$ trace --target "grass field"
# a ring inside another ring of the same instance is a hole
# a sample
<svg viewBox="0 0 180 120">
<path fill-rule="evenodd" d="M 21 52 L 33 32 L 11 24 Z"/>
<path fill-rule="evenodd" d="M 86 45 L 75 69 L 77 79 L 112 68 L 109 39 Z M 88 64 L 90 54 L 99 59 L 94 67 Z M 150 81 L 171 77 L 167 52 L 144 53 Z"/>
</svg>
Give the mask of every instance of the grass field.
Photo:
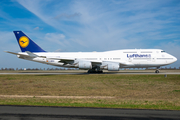
<svg viewBox="0 0 180 120">
<path fill-rule="evenodd" d="M 0 95 L 27 95 L 35 97 L 30 98 L 4 97 L 0 96 L 0 105 L 31 105 L 60 106 L 64 106 L 87 107 L 97 107 L 120 108 L 126 108 L 155 109 L 159 109 L 180 110 L 180 75 L 168 75 L 166 79 L 163 75 L 127 75 L 97 74 L 89 74 L 84 75 L 0 75 Z M 40 98 L 35 96 L 84 96 L 84 98 Z M 99 97 L 94 99 L 94 97 L 90 98 L 87 96 L 103 96 L 103 98 Z M 108 96 L 112 97 L 114 98 L 108 98 Z"/>
</svg>

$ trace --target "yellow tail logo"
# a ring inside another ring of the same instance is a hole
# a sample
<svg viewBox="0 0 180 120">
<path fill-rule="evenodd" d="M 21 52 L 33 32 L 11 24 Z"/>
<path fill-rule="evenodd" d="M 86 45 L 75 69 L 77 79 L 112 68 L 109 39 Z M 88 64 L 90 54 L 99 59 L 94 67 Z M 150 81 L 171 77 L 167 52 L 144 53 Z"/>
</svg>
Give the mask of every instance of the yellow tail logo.
<svg viewBox="0 0 180 120">
<path fill-rule="evenodd" d="M 23 48 L 27 47 L 29 44 L 29 39 L 25 36 L 21 36 L 23 37 L 20 37 L 19 41 L 19 45 Z"/>
</svg>

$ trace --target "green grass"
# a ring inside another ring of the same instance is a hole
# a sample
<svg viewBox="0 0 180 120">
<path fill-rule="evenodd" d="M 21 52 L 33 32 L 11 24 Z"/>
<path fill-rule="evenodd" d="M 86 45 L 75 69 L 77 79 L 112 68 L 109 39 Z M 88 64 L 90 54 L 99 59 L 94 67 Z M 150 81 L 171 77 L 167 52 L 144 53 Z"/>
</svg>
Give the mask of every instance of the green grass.
<svg viewBox="0 0 180 120">
<path fill-rule="evenodd" d="M 104 100 L 94 99 L 49 99 L 31 98 L 23 98 L 19 99 L 15 98 L 7 98 L 5 99 L 0 99 L 0 104 L 3 105 L 23 105 L 42 106 L 54 106 L 73 107 L 86 107 L 111 108 L 122 108 L 141 109 L 154 109 L 173 110 L 180 110 L 180 106 L 177 106 L 175 102 L 171 102 L 164 100 L 163 101 L 159 100 L 154 101 L 150 100 L 151 101 L 145 100 L 117 100 L 119 99 L 112 100 L 102 99 Z"/>
<path fill-rule="evenodd" d="M 85 107 L 94 107 L 117 108 L 127 108 L 150 109 L 159 109 L 180 110 L 180 75 L 168 75 L 166 79 L 163 75 L 134 75 L 100 74 L 94 74 L 90 75 L 0 75 L 0 95 L 28 95 L 35 96 L 34 98 L 6 98 L 0 97 L 0 105 L 27 105 L 50 106 L 62 106 Z M 78 99 L 77 98 L 71 99 L 65 98 L 67 99 L 43 98 L 36 98 L 36 96 L 114 96 L 114 99 L 89 99 L 84 99 L 86 98 Z"/>
</svg>

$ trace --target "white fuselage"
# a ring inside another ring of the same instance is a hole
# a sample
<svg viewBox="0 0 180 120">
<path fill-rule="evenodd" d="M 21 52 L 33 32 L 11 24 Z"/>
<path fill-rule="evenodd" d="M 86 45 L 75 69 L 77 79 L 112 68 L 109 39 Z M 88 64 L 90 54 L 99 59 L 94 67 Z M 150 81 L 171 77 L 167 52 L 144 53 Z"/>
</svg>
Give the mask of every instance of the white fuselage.
<svg viewBox="0 0 180 120">
<path fill-rule="evenodd" d="M 38 52 L 33 54 L 35 54 L 39 56 L 40 57 L 31 57 L 17 56 L 20 58 L 29 60 L 43 63 L 56 66 L 63 67 L 67 67 L 78 68 L 78 63 L 82 61 L 89 62 L 91 62 L 93 67 L 93 65 L 100 66 L 101 69 L 108 69 L 106 66 L 109 64 L 119 64 L 119 68 L 135 68 L 142 67 L 140 68 L 153 67 L 158 67 L 170 64 L 178 60 L 177 59 L 177 58 L 171 55 L 160 49 L 126 49 L 124 50 L 120 50 L 101 52 Z M 22 52 L 19 54 L 23 54 L 27 55 L 27 53 L 26 52 Z M 66 62 L 62 61 L 65 60 Z"/>
</svg>

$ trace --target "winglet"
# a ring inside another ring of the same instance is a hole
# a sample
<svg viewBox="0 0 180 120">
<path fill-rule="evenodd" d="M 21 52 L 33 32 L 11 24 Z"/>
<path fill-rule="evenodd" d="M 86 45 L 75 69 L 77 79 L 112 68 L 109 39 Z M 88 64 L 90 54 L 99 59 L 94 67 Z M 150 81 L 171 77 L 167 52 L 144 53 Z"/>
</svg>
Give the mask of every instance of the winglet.
<svg viewBox="0 0 180 120">
<path fill-rule="evenodd" d="M 21 31 L 13 31 L 16 37 L 18 43 L 20 47 L 22 52 L 28 51 L 33 52 L 47 52 L 45 51 L 40 47 L 26 35 Z"/>
</svg>

